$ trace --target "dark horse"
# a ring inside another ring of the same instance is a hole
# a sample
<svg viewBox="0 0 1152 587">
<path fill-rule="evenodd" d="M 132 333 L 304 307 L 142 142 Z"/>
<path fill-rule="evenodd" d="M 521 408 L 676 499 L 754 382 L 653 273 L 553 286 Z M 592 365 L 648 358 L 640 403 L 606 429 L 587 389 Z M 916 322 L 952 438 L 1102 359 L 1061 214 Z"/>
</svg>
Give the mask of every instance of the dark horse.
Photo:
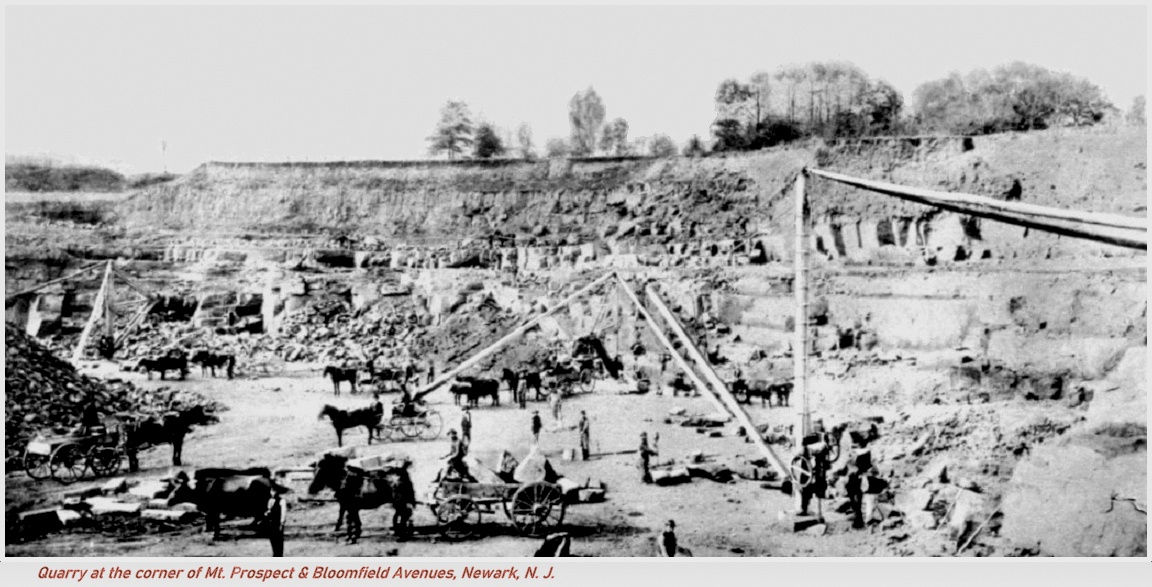
<svg viewBox="0 0 1152 587">
<path fill-rule="evenodd" d="M 259 530 L 270 538 L 274 558 L 283 556 L 284 526 L 284 504 L 280 496 L 289 490 L 272 480 L 269 469 L 261 467 L 240 470 L 219 468 L 201 469 L 194 472 L 194 484 L 189 486 L 186 475 L 181 473 L 168 501 L 169 505 L 185 502 L 193 503 L 205 516 L 205 530 L 213 533 L 213 540 L 219 539 L 221 518 L 253 518 L 251 528 Z"/>
<path fill-rule="evenodd" d="M 495 380 L 461 376 L 457 378 L 459 382 L 451 385 L 450 389 L 454 396 L 454 401 L 458 405 L 462 395 L 467 397 L 468 405 L 477 407 L 481 397 L 491 397 L 493 406 L 499 406 L 499 392 L 500 382 Z"/>
<path fill-rule="evenodd" d="M 788 406 L 793 384 L 789 382 L 772 383 L 765 380 L 758 380 L 746 381 L 741 377 L 732 383 L 732 393 L 744 403 L 750 403 L 752 397 L 759 396 L 763 405 L 773 406 L 772 397 L 776 396 L 776 406 Z"/>
<path fill-rule="evenodd" d="M 520 393 L 526 394 L 529 388 L 535 389 L 536 395 L 536 400 L 541 402 L 544 396 L 543 391 L 542 379 L 538 371 L 526 371 L 516 372 L 511 369 L 505 368 L 502 372 L 502 380 L 507 382 L 513 393 L 513 397 L 514 401 L 520 401 Z M 519 389 L 521 381 L 523 384 L 523 390 Z"/>
<path fill-rule="evenodd" d="M 216 369 L 221 368 L 226 370 L 227 379 L 233 379 L 236 360 L 234 355 L 230 354 L 219 354 L 204 350 L 198 350 L 191 357 L 190 362 L 199 365 L 201 369 L 201 375 L 204 376 L 209 370 L 212 376 L 216 378 Z"/>
<path fill-rule="evenodd" d="M 188 408 L 174 410 L 159 416 L 154 415 L 135 422 L 125 423 L 123 428 L 125 436 L 124 442 L 131 472 L 139 471 L 137 452 L 147 447 L 170 443 L 173 448 L 172 462 L 174 466 L 181 466 L 182 447 L 184 439 L 193 426 L 214 424 L 220 421 L 216 415 L 207 411 L 204 406 L 199 405 Z"/>
<path fill-rule="evenodd" d="M 338 441 L 338 446 L 342 446 L 342 436 L 345 429 L 361 426 L 365 427 L 368 432 L 368 444 L 371 444 L 382 417 L 382 410 L 375 405 L 363 408 L 347 411 L 326 404 L 320 412 L 319 419 L 328 418 L 335 429 Z"/>
<path fill-rule="evenodd" d="M 323 375 L 332 380 L 335 395 L 340 396 L 340 383 L 346 381 L 349 383 L 352 394 L 358 393 L 356 387 L 358 374 L 356 368 L 343 368 L 330 365 L 324 368 Z"/>
<path fill-rule="evenodd" d="M 185 379 L 188 373 L 188 360 L 186 354 L 181 351 L 170 351 L 169 353 L 159 357 L 151 357 L 142 359 L 139 361 L 137 369 L 145 371 L 150 381 L 153 372 L 159 372 L 161 380 L 164 380 L 167 371 L 177 371 L 181 380 Z"/>
<path fill-rule="evenodd" d="M 340 507 L 334 531 L 338 531 L 347 512 L 347 538 L 350 543 L 356 542 L 362 533 L 362 524 L 359 513 L 362 509 L 375 509 L 387 503 L 392 505 L 395 513 L 392 520 L 393 530 L 398 537 L 407 537 L 411 532 L 411 519 L 416 500 L 413 485 L 407 471 L 407 464 L 369 472 L 347 467 L 348 457 L 334 454 L 326 454 L 315 465 L 314 477 L 308 488 L 308 494 L 315 494 L 326 488 L 333 490 Z"/>
</svg>

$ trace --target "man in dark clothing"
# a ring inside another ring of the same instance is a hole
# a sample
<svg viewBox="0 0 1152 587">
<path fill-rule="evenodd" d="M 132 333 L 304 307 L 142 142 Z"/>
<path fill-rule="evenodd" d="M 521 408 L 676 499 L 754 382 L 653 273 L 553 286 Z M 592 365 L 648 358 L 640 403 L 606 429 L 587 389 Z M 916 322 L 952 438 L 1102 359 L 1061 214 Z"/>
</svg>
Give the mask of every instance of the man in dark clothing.
<svg viewBox="0 0 1152 587">
<path fill-rule="evenodd" d="M 590 423 L 584 410 L 582 409 L 578 426 L 580 451 L 582 460 L 588 461 L 590 454 Z"/>
<path fill-rule="evenodd" d="M 640 444 L 638 452 L 639 456 L 639 463 L 642 474 L 642 482 L 648 484 L 653 482 L 650 471 L 650 460 L 651 456 L 657 455 L 656 451 L 649 447 L 647 433 L 643 431 L 640 436 Z"/>
<path fill-rule="evenodd" d="M 87 435 L 100 432 L 103 426 L 100 414 L 94 397 L 88 396 L 82 415 L 80 426 L 80 431 L 82 435 Z"/>
<path fill-rule="evenodd" d="M 531 421 L 531 428 L 534 441 L 534 445 L 539 443 L 539 435 L 542 428 L 542 422 L 538 410 L 534 410 Z"/>
<path fill-rule="evenodd" d="M 677 539 L 674 532 L 675 528 L 675 521 L 669 520 L 666 525 L 665 530 L 661 533 L 659 547 L 661 556 L 672 557 L 676 556 L 678 548 Z"/>
<path fill-rule="evenodd" d="M 846 483 L 846 493 L 850 503 L 853 517 L 852 527 L 855 529 L 861 529 L 865 527 L 863 516 L 863 497 L 862 478 L 863 472 L 857 465 L 853 464 Z"/>
<path fill-rule="evenodd" d="M 470 411 L 470 407 L 466 405 L 463 409 L 461 417 L 461 431 L 462 437 L 469 446 L 472 438 L 472 419 Z"/>
</svg>

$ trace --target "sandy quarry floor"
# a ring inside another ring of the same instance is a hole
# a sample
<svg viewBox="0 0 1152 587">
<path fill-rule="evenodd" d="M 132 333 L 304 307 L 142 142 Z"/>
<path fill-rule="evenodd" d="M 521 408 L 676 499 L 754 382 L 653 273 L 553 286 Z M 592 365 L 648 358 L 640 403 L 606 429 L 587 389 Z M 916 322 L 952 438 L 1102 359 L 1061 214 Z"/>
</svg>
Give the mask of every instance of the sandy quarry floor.
<svg viewBox="0 0 1152 587">
<path fill-rule="evenodd" d="M 660 434 L 660 460 L 681 457 L 696 449 L 728 463 L 758 456 L 752 445 L 737 437 L 709 438 L 690 428 L 662 423 L 671 407 L 685 407 L 690 413 L 711 414 L 715 407 L 704 398 L 622 395 L 603 384 L 595 394 L 575 397 L 565 404 L 562 423 L 552 421 L 544 404 L 530 404 L 527 411 L 506 405 L 475 410 L 472 454 L 485 463 L 496 463 L 503 448 L 523 457 L 529 447 L 531 410 L 538 405 L 546 423 L 540 443 L 560 473 L 578 481 L 599 479 L 608 485 L 608 502 L 569 507 L 565 527 L 574 536 L 573 553 L 578 556 L 650 556 L 653 550 L 650 536 L 670 518 L 676 521 L 681 542 L 697 556 L 743 555 L 748 556 L 871 556 L 896 554 L 882 535 L 850 530 L 845 516 L 831 513 L 826 536 L 794 534 L 777 525 L 778 512 L 790 508 L 791 498 L 751 480 L 722 484 L 699 479 L 685 485 L 662 487 L 641 484 L 635 454 L 610 454 L 635 448 L 641 430 Z M 301 466 L 336 443 L 331 425 L 316 418 L 325 402 L 349 408 L 369 402 L 364 396 L 333 397 L 328 383 L 311 372 L 292 376 L 234 381 L 202 379 L 195 373 L 186 381 L 167 384 L 198 389 L 230 406 L 219 425 L 193 432 L 184 449 L 185 466 Z M 365 532 L 359 545 L 346 545 L 332 531 L 337 511 L 335 503 L 300 503 L 292 502 L 287 526 L 286 549 L 287 556 L 531 556 L 540 540 L 520 537 L 501 512 L 486 518 L 481 533 L 456 543 L 439 537 L 427 506 L 418 507 L 415 537 L 398 542 L 389 529 L 390 509 L 364 513 Z M 66 556 L 268 556 L 268 542 L 234 530 L 215 543 L 197 525 L 156 534 L 75 532 L 52 535 L 38 541 L 7 545 L 7 555 Z M 433 477 L 448 446 L 444 433 L 438 440 L 366 445 L 363 432 L 348 432 L 344 444 L 361 447 L 362 454 L 397 453 L 409 455 L 415 463 L 412 471 L 418 494 Z M 20 472 L 7 475 L 7 499 L 56 501 L 64 487 L 53 481 L 32 482 Z M 581 409 L 588 410 L 592 425 L 594 459 L 586 463 L 561 460 L 561 449 L 577 446 L 574 425 Z M 144 453 L 142 477 L 154 477 L 167 472 L 171 449 L 163 447 Z M 791 422 L 790 409 L 752 407 L 753 417 L 762 422 Z M 459 410 L 445 395 L 432 401 L 446 418 L 445 430 L 459 423 Z"/>
</svg>

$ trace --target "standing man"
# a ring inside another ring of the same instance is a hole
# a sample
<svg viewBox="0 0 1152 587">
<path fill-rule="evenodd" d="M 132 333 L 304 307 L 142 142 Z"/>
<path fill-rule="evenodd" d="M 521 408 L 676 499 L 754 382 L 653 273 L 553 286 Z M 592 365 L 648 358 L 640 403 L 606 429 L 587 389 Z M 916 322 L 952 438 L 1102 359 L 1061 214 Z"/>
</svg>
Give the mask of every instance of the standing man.
<svg viewBox="0 0 1152 587">
<path fill-rule="evenodd" d="M 658 547 L 660 555 L 664 557 L 672 557 L 676 556 L 678 548 L 678 542 L 675 533 L 675 523 L 672 519 L 667 521 L 664 531 L 661 533 Z"/>
<path fill-rule="evenodd" d="M 534 441 L 534 445 L 539 443 L 539 435 L 542 428 L 542 423 L 538 410 L 534 410 L 531 420 L 531 428 Z"/>
<path fill-rule="evenodd" d="M 472 419 L 470 411 L 470 406 L 464 405 L 461 417 L 461 434 L 464 442 L 469 446 L 472 438 Z"/>
<path fill-rule="evenodd" d="M 587 461 L 590 456 L 590 424 L 585 411 L 581 410 L 578 428 L 579 436 L 579 443 L 582 460 Z"/>
<path fill-rule="evenodd" d="M 656 451 L 650 448 L 648 444 L 647 432 L 641 432 L 640 437 L 640 444 L 638 452 L 639 456 L 639 463 L 642 474 L 642 483 L 649 484 L 653 482 L 650 472 L 650 460 L 651 456 L 657 455 Z"/>
</svg>

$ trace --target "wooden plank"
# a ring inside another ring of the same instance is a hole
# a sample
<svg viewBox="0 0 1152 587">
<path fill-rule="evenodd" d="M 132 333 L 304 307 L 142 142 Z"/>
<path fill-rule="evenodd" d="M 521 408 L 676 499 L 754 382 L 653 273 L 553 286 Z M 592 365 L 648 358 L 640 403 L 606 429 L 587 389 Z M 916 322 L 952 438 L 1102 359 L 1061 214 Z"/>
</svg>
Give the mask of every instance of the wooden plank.
<svg viewBox="0 0 1152 587">
<path fill-rule="evenodd" d="M 510 343 L 514 341 L 545 318 L 568 306 L 574 301 L 590 293 L 598 288 L 614 276 L 614 272 L 602 276 L 583 288 L 572 294 L 551 308 L 522 325 L 492 344 L 479 351 L 461 363 L 456 367 L 446 372 L 435 380 L 421 388 L 413 396 L 418 399 L 444 385 L 459 374 L 472 367 Z"/>
<path fill-rule="evenodd" d="M 91 334 L 99 318 L 103 312 L 112 270 L 112 261 L 107 261 L 103 280 L 101 288 L 94 303 L 92 312 L 82 332 L 79 340 L 74 350 L 72 357 L 72 362 L 77 363 L 83 358 L 84 350 L 86 347 Z"/>
</svg>

